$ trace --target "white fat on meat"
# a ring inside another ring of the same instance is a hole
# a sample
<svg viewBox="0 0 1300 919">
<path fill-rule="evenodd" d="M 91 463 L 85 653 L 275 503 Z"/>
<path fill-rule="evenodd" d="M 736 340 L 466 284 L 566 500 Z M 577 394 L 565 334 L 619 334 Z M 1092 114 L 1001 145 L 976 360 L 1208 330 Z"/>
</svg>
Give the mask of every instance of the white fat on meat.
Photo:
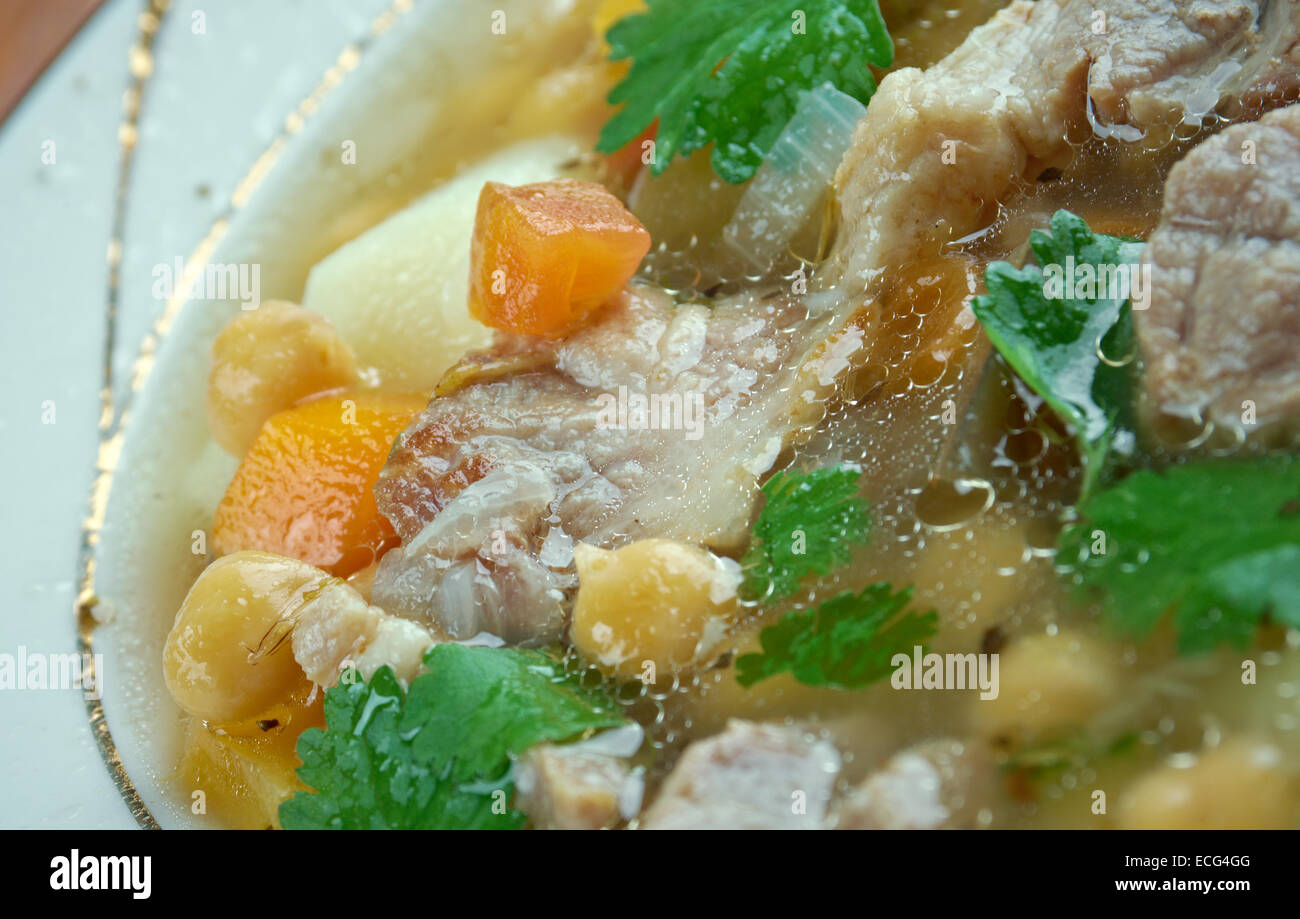
<svg viewBox="0 0 1300 919">
<path fill-rule="evenodd" d="M 294 656 L 308 678 L 318 685 L 334 686 L 343 670 L 354 668 L 367 679 L 382 666 L 389 666 L 404 684 L 409 684 L 421 670 L 424 653 L 437 641 L 429 631 L 414 621 L 389 614 L 378 607 L 367 603 L 360 593 L 343 581 L 331 581 L 304 605 L 295 619 L 291 642 Z"/>
</svg>

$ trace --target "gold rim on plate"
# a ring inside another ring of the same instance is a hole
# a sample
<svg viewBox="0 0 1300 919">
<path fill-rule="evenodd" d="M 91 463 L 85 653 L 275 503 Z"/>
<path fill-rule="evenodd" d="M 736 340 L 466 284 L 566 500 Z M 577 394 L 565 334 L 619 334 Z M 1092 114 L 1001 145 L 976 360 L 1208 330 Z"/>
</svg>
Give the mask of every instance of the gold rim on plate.
<svg viewBox="0 0 1300 919">
<path fill-rule="evenodd" d="M 118 130 L 120 161 L 110 237 L 107 250 L 108 278 L 97 453 L 88 512 L 81 529 L 78 570 L 79 591 L 75 604 L 77 651 L 86 667 L 83 679 L 94 686 L 93 632 L 98 623 L 93 611 L 98 602 L 95 590 L 96 550 L 133 397 L 139 392 L 152 369 L 158 346 L 188 299 L 181 284 L 142 343 L 131 372 L 130 384 L 120 407 L 113 395 L 113 356 L 119 295 L 119 269 L 122 255 L 128 185 L 138 137 L 138 121 L 147 84 L 155 72 L 153 47 L 172 0 L 146 0 L 138 20 L 139 31 L 128 52 L 130 83 L 123 96 L 123 119 Z M 279 158 L 290 138 L 299 132 L 324 99 L 360 61 L 361 53 L 411 8 L 414 0 L 397 0 L 372 22 L 364 37 L 347 45 L 315 86 L 286 118 L 282 130 L 236 185 L 229 204 L 185 262 L 185 275 L 203 268 L 228 229 L 232 216 L 243 208 Z M 139 827 L 147 829 L 162 829 L 125 770 L 105 716 L 102 699 L 86 699 L 86 710 L 96 745 L 115 785 Z"/>
</svg>

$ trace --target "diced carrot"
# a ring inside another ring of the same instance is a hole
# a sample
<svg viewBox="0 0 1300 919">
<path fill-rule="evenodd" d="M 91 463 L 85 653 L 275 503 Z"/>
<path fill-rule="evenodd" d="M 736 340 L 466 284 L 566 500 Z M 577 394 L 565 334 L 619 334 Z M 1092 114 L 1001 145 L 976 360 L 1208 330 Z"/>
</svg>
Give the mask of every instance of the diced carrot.
<svg viewBox="0 0 1300 919">
<path fill-rule="evenodd" d="M 217 510 L 213 531 L 213 543 L 219 555 L 252 548 L 293 557 L 343 577 L 364 567 L 398 541 L 392 527 L 378 512 L 372 490 L 396 437 L 428 401 L 422 394 L 358 392 L 322 398 L 279 412 L 266 421 L 235 474 Z"/>
<path fill-rule="evenodd" d="M 598 307 L 613 298 L 626 284 L 651 246 L 649 233 L 613 194 L 600 185 L 568 178 L 515 187 L 488 182 L 480 194 L 471 249 L 469 305 L 472 315 L 487 326 L 512 332 L 557 337 L 576 329 Z"/>
</svg>

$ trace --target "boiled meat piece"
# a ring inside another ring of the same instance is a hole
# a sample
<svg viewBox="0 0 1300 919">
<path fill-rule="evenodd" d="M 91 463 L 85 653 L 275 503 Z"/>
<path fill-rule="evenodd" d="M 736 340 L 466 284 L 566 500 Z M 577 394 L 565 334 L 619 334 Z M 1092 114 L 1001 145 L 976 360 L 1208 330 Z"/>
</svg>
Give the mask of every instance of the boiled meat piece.
<svg viewBox="0 0 1300 919">
<path fill-rule="evenodd" d="M 830 265 L 834 278 L 870 284 L 882 271 L 935 252 L 944 243 L 983 225 L 1018 178 L 1034 176 L 1069 152 L 1067 137 L 1084 129 L 1133 141 L 1155 126 L 1200 119 L 1230 94 L 1256 103 L 1295 91 L 1300 82 L 1300 2 L 1257 0 L 1063 0 L 1059 2 L 1013 3 L 971 34 L 960 47 L 925 72 L 912 67 L 889 74 L 872 100 L 836 177 L 844 218 L 841 245 Z"/>
<path fill-rule="evenodd" d="M 399 439 L 375 489 L 380 509 L 392 521 L 404 545 L 384 557 L 373 590 L 374 601 L 392 612 L 418 619 L 433 616 L 457 639 L 488 630 L 512 642 L 544 643 L 560 636 L 563 626 L 562 599 L 573 584 L 573 543 L 581 539 L 607 547 L 650 535 L 733 549 L 743 546 L 759 477 L 772 466 L 791 433 L 818 420 L 844 357 L 808 332 L 807 308 L 788 296 L 748 296 L 711 308 L 675 304 L 661 291 L 635 285 L 605 309 L 604 319 L 557 344 L 534 342 L 529 368 L 495 376 L 495 365 L 512 359 L 505 350 L 474 357 L 457 389 L 435 400 Z"/>
<path fill-rule="evenodd" d="M 1153 267 L 1150 309 L 1134 312 L 1135 326 L 1145 365 L 1145 383 L 1152 405 L 1162 413 L 1197 418 L 1246 434 L 1282 422 L 1300 421 L 1300 105 L 1269 113 L 1257 123 L 1235 126 L 1200 144 L 1173 169 L 1167 182 L 1161 222 L 1149 240 L 1144 259 Z"/>
<path fill-rule="evenodd" d="M 994 788 L 995 768 L 987 751 L 970 743 L 953 740 L 935 740 L 898 753 L 845 796 L 836 809 L 835 826 L 840 829 L 917 829 L 972 828 L 977 825 L 977 812 L 989 804 Z"/>
<path fill-rule="evenodd" d="M 538 829 L 610 829 L 636 815 L 640 807 L 643 784 L 643 775 L 632 770 L 624 758 L 586 749 L 580 744 L 565 746 L 542 744 L 528 751 L 515 765 L 517 793 L 515 806 L 529 816 L 532 826 Z"/>
<path fill-rule="evenodd" d="M 732 720 L 721 734 L 688 745 L 654 801 L 642 817 L 641 828 L 649 829 L 823 829 L 827 810 L 841 763 L 839 753 L 826 741 L 809 741 L 801 729 Z"/>
</svg>

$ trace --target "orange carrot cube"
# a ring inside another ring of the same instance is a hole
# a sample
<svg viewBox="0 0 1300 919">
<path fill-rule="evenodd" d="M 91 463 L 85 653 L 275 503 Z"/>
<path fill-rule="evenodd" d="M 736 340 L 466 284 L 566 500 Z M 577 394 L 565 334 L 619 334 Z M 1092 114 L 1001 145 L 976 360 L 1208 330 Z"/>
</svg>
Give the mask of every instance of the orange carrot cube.
<svg viewBox="0 0 1300 919">
<path fill-rule="evenodd" d="M 506 331 L 552 337 L 574 331 L 599 307 L 621 292 L 650 248 L 650 234 L 614 195 L 598 184 L 568 179 L 514 187 L 489 181 L 480 193 L 471 250 L 469 303 L 471 314 L 486 325 Z"/>
<path fill-rule="evenodd" d="M 363 568 L 399 541 L 391 525 L 377 510 L 373 489 L 396 437 L 428 401 L 423 395 L 358 392 L 322 398 L 279 412 L 267 420 L 237 470 L 217 510 L 213 530 L 214 548 L 222 555 L 245 549 L 256 549 L 299 559 L 343 577 Z"/>
</svg>

